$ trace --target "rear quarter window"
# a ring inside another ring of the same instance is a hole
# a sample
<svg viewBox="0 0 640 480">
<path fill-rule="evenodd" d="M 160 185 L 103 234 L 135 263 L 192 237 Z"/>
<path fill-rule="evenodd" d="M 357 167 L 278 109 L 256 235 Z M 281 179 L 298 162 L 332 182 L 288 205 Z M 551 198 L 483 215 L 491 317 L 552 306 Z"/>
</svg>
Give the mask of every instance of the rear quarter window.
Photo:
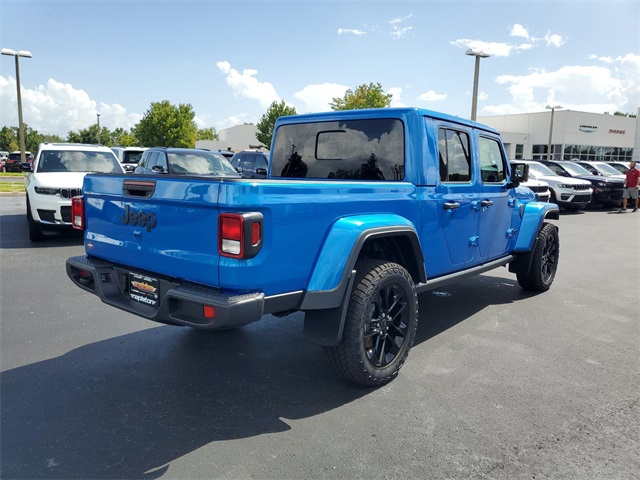
<svg viewBox="0 0 640 480">
<path fill-rule="evenodd" d="M 404 125 L 399 119 L 386 118 L 382 119 L 354 120 L 284 125 L 280 126 L 276 135 L 276 142 L 271 156 L 272 160 L 271 177 L 393 181 L 404 180 Z"/>
</svg>

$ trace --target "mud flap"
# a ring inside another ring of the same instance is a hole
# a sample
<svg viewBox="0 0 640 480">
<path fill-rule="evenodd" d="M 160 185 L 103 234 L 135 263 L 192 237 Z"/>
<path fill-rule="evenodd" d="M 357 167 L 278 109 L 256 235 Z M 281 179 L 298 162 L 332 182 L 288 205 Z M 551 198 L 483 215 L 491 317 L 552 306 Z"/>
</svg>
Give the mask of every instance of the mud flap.
<svg viewBox="0 0 640 480">
<path fill-rule="evenodd" d="M 340 306 L 335 308 L 310 310 L 305 312 L 304 328 L 303 329 L 304 338 L 309 342 L 323 346 L 334 347 L 340 343 L 343 333 L 345 319 L 356 274 L 354 269 L 351 274 L 345 294 Z"/>
</svg>

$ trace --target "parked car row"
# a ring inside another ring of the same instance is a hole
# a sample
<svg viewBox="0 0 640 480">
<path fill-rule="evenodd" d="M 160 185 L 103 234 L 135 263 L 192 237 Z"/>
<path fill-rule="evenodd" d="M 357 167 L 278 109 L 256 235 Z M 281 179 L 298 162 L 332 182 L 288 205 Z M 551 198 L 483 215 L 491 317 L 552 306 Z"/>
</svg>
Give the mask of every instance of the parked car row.
<svg viewBox="0 0 640 480">
<path fill-rule="evenodd" d="M 14 151 L 10 153 L 4 152 L 2 153 L 8 153 L 2 165 L 5 172 L 22 172 L 21 161 L 21 151 Z M 25 163 L 32 163 L 34 157 L 32 153 L 28 151 L 25 151 Z"/>
<path fill-rule="evenodd" d="M 44 143 L 40 145 L 35 158 L 27 151 L 30 161 L 20 164 L 20 152 L 11 152 L 7 159 L 10 170 L 24 172 L 27 197 L 27 214 L 30 240 L 37 241 L 45 239 L 43 231 L 69 227 L 71 223 L 71 197 L 81 194 L 84 177 L 88 172 L 183 175 L 210 176 L 234 178 L 267 178 L 269 158 L 268 153 L 252 150 L 237 152 L 229 159 L 229 152 L 214 152 L 202 149 L 122 147 L 111 148 L 96 145 Z M 617 206 L 621 203 L 624 175 L 614 167 L 596 162 L 544 161 L 520 161 L 529 167 L 529 180 L 521 185 L 532 190 L 538 201 L 555 203 L 564 208 L 577 210 L 592 206 Z"/>
<path fill-rule="evenodd" d="M 529 179 L 546 182 L 550 189 L 550 201 L 568 210 L 580 210 L 589 207 L 617 207 L 621 205 L 625 178 L 624 172 L 628 171 L 629 165 L 622 162 L 604 162 L 562 161 L 548 160 L 536 161 L 518 160 L 518 162 L 526 163 L 529 167 Z M 531 188 L 529 184 L 522 185 Z"/>
</svg>

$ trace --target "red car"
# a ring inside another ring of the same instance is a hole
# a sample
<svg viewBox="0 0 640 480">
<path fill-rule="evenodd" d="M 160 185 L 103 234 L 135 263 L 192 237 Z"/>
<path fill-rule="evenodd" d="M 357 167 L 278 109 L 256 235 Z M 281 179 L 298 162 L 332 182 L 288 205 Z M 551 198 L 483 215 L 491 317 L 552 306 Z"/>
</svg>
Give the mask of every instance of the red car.
<svg viewBox="0 0 640 480">
<path fill-rule="evenodd" d="M 21 161 L 21 156 L 20 151 L 15 151 L 10 153 L 5 163 L 4 167 L 6 172 L 21 172 L 22 170 L 20 165 Z M 27 151 L 25 155 L 26 162 L 31 163 L 33 162 L 33 157 L 32 153 Z"/>
</svg>

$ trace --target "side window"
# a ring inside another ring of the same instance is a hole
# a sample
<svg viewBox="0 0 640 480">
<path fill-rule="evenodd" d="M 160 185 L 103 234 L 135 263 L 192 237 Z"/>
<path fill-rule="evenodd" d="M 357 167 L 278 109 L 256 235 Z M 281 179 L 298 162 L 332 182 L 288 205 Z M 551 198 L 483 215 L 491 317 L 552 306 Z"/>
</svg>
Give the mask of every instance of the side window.
<svg viewBox="0 0 640 480">
<path fill-rule="evenodd" d="M 439 159 L 440 179 L 442 183 L 469 182 L 471 179 L 471 174 L 470 145 L 468 133 L 451 129 L 440 128 L 438 131 L 438 147 Z"/>
<path fill-rule="evenodd" d="M 234 156 L 231 161 L 232 166 L 236 169 L 237 169 L 241 166 L 243 155 L 234 155 Z"/>
<path fill-rule="evenodd" d="M 149 157 L 147 165 L 144 167 L 150 170 L 156 165 L 157 160 L 158 152 L 152 152 Z"/>
<path fill-rule="evenodd" d="M 481 178 L 483 183 L 503 183 L 506 179 L 506 172 L 505 163 L 500 146 L 499 142 L 492 138 L 480 137 L 479 142 L 480 160 Z"/>
<path fill-rule="evenodd" d="M 163 152 L 158 152 L 157 155 L 156 166 L 159 166 L 163 168 L 165 172 L 169 170 L 168 169 L 166 154 Z"/>
<path fill-rule="evenodd" d="M 254 164 L 255 156 L 253 155 L 246 155 L 243 160 L 242 163 L 242 169 L 244 173 L 253 173 L 254 171 Z"/>
<path fill-rule="evenodd" d="M 268 164 L 267 163 L 267 159 L 262 155 L 258 155 L 256 158 L 255 164 L 255 168 L 256 170 L 260 168 L 268 169 L 267 168 Z"/>
<path fill-rule="evenodd" d="M 150 152 L 145 152 L 142 156 L 141 161 L 140 159 L 139 165 L 140 167 L 144 167 L 148 164 L 150 155 Z"/>
<path fill-rule="evenodd" d="M 564 173 L 564 171 L 559 165 L 551 163 L 547 163 L 549 164 L 544 164 L 555 173 L 559 175 L 563 175 Z"/>
</svg>

